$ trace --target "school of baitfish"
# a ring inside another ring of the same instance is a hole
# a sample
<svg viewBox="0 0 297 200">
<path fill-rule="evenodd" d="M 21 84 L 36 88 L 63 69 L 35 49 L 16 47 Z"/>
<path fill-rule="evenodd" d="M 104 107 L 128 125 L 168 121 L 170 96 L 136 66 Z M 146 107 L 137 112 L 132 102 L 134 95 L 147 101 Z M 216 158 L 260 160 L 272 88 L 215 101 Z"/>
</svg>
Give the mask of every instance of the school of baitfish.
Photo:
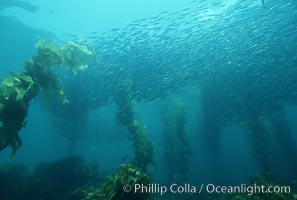
<svg viewBox="0 0 297 200">
<path fill-rule="evenodd" d="M 192 0 L 189 8 L 184 8 L 174 12 L 165 11 L 156 16 L 134 21 L 122 28 L 114 29 L 102 34 L 92 33 L 88 39 L 92 44 L 100 60 L 99 64 L 93 65 L 73 78 L 65 74 L 61 74 L 62 80 L 70 101 L 75 98 L 75 104 L 82 106 L 87 110 L 110 103 L 115 99 L 119 100 L 122 93 L 129 90 L 134 99 L 147 101 L 164 97 L 171 91 L 178 91 L 189 86 L 202 91 L 203 98 L 211 106 L 210 111 L 218 115 L 220 123 L 224 126 L 240 122 L 262 114 L 273 112 L 282 108 L 287 104 L 297 104 L 297 2 L 287 0 L 278 0 L 266 2 L 264 8 L 260 1 L 249 0 L 241 1 L 226 1 L 210 4 L 204 1 L 198 1 Z M 80 92 L 79 98 L 74 96 Z"/>
</svg>

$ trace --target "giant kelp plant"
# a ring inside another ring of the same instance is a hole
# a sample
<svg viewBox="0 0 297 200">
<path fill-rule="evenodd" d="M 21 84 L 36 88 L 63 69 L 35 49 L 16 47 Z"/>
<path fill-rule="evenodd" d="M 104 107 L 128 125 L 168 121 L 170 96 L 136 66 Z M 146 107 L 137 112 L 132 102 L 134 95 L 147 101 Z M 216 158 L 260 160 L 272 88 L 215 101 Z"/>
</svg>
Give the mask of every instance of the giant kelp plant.
<svg viewBox="0 0 297 200">
<path fill-rule="evenodd" d="M 295 152 L 297 152 L 297 142 L 295 138 L 294 137 L 294 132 L 293 132 L 289 123 L 288 116 L 285 110 L 281 110 L 271 115 L 270 116 L 270 121 L 274 128 L 276 134 L 274 135 L 277 145 L 278 150 L 279 148 L 280 157 L 282 158 L 282 162 L 287 164 L 283 170 L 284 170 L 287 176 L 287 178 L 296 180 L 297 176 L 297 172 L 295 167 L 297 164 L 297 156 Z"/>
<path fill-rule="evenodd" d="M 186 107 L 185 103 L 181 101 L 171 103 L 167 103 L 167 104 L 162 111 L 161 115 L 163 123 L 163 143 L 164 165 L 166 169 L 167 181 L 169 183 L 180 183 L 185 182 L 186 178 L 190 171 L 189 162 L 190 162 L 191 152 L 188 139 L 185 131 L 186 119 Z"/>
<path fill-rule="evenodd" d="M 81 200 L 153 200 L 152 194 L 148 193 L 140 193 L 132 191 L 130 192 L 125 192 L 122 187 L 128 184 L 133 188 L 135 184 L 140 184 L 147 185 L 150 183 L 150 179 L 148 175 L 140 169 L 139 169 L 132 165 L 128 164 L 125 164 L 120 166 L 118 171 L 114 174 L 108 177 L 108 180 L 99 187 L 97 188 L 91 187 L 87 187 L 81 190 Z"/>
<path fill-rule="evenodd" d="M 72 103 L 64 106 L 62 105 L 57 105 L 57 103 L 53 106 L 57 107 L 53 109 L 52 105 L 51 108 L 50 112 L 54 115 L 51 119 L 53 127 L 57 133 L 66 138 L 68 143 L 68 148 L 67 152 L 69 156 L 75 154 L 76 150 L 76 142 L 80 140 L 85 139 L 86 136 L 84 131 L 86 127 L 87 113 L 83 108 L 85 108 L 83 106 L 79 107 L 76 106 L 76 102 L 71 101 L 74 99 L 70 99 L 68 100 Z M 60 109 L 60 113 L 55 112 L 59 107 Z M 83 111 L 81 112 L 77 112 L 81 110 Z"/>
<path fill-rule="evenodd" d="M 146 170 L 149 164 L 153 164 L 154 149 L 151 141 L 147 134 L 145 126 L 142 121 L 135 118 L 134 103 L 133 98 L 128 89 L 127 91 L 119 94 L 118 98 L 115 98 L 116 102 L 118 106 L 118 111 L 116 115 L 116 120 L 122 125 L 126 127 L 131 135 L 131 139 L 133 144 L 135 154 L 134 161 L 136 165 L 144 170 Z M 130 82 L 128 81 L 127 85 Z"/>
<path fill-rule="evenodd" d="M 259 117 L 255 117 L 255 119 L 248 122 L 244 125 L 248 128 L 248 136 L 251 142 L 252 146 L 252 153 L 255 160 L 258 166 L 263 173 L 271 173 L 273 170 L 275 173 L 275 169 L 273 169 L 274 164 L 273 166 L 274 158 L 276 157 L 275 152 L 273 155 L 272 151 L 276 148 L 274 138 L 275 131 L 272 124 L 270 122 L 269 118 L 265 116 L 257 116 Z"/>
<path fill-rule="evenodd" d="M 68 77 L 71 78 L 71 81 L 63 79 L 63 87 L 67 95 L 67 99 L 72 103 L 66 104 L 61 104 L 60 102 L 53 100 L 51 103 L 50 110 L 51 116 L 52 114 L 51 120 L 53 127 L 57 133 L 61 135 L 67 139 L 68 145 L 68 155 L 74 155 L 76 151 L 77 141 L 81 141 L 87 138 L 86 128 L 86 124 L 88 115 L 89 107 L 89 101 L 90 97 L 84 95 L 84 91 L 82 90 L 80 86 L 75 79 L 75 77 Z M 72 73 L 70 71 L 69 75 Z"/>
<path fill-rule="evenodd" d="M 245 123 L 242 123 L 242 127 L 247 130 L 249 138 L 251 142 L 254 157 L 258 166 L 262 172 L 268 172 L 275 177 L 278 174 L 285 172 L 289 172 L 291 174 L 285 174 L 289 179 L 296 178 L 296 171 L 293 166 L 296 166 L 297 160 L 296 155 L 291 153 L 297 151 L 297 146 L 289 126 L 285 111 L 279 111 L 275 113 L 268 115 L 255 116 L 255 119 L 249 121 Z M 287 166 L 282 166 L 282 162 L 288 163 Z"/>
<path fill-rule="evenodd" d="M 201 125 L 202 129 L 201 131 L 204 135 L 204 137 L 205 143 L 210 152 L 213 154 L 215 159 L 217 158 L 218 154 L 220 154 L 221 150 L 222 125 L 221 118 L 222 118 L 222 114 L 221 109 L 223 108 L 219 105 L 220 101 L 220 91 L 219 87 L 213 86 L 214 84 L 213 82 L 210 87 L 208 86 L 204 88 L 201 89 L 201 93 L 200 98 L 202 106 L 201 108 L 202 114 L 202 121 Z"/>
<path fill-rule="evenodd" d="M 30 100 L 35 97 L 40 89 L 44 92 L 47 101 L 49 104 L 51 91 L 53 91 L 59 96 L 63 103 L 67 103 L 68 101 L 65 95 L 61 84 L 58 79 L 52 71 L 52 67 L 58 66 L 70 68 L 75 72 L 83 69 L 87 67 L 87 61 L 96 57 L 93 51 L 81 41 L 79 43 L 69 42 L 66 45 L 62 46 L 57 45 L 53 40 L 41 40 L 36 45 L 37 50 L 38 48 L 37 54 L 33 56 L 31 60 L 25 62 L 24 66 L 26 71 L 25 72 L 13 73 L 1 81 L 0 92 L 0 151 L 9 146 L 12 148 L 12 155 L 16 153 L 17 149 L 23 144 L 18 134 L 18 133 L 25 124 L 25 119 L 27 115 Z"/>
<path fill-rule="evenodd" d="M 16 150 L 22 145 L 22 142 L 18 134 L 18 133 L 22 128 L 25 124 L 24 123 L 28 110 L 30 100 L 35 97 L 38 91 L 38 85 L 33 81 L 32 77 L 23 72 L 19 73 L 11 74 L 3 80 L 0 89 L 0 120 L 1 124 L 0 131 L 0 151 L 4 149 L 9 145 L 12 149 L 12 154 L 15 154 Z"/>
</svg>

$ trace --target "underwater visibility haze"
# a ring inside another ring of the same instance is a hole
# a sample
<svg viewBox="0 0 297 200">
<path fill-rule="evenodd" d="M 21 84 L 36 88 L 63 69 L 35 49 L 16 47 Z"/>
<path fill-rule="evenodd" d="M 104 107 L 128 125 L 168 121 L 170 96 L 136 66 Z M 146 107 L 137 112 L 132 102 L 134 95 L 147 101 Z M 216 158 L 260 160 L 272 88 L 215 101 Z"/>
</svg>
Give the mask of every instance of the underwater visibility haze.
<svg viewBox="0 0 297 200">
<path fill-rule="evenodd" d="M 78 0 L 72 1 L 0 0 L 0 70 L 0 200 L 101 200 L 216 199 L 259 200 L 282 199 L 297 199 L 297 33 L 297 2 L 292 0 L 161 0 L 135 0 L 115 1 Z M 245 189 L 256 185 L 268 190 L 262 191 Z"/>
</svg>

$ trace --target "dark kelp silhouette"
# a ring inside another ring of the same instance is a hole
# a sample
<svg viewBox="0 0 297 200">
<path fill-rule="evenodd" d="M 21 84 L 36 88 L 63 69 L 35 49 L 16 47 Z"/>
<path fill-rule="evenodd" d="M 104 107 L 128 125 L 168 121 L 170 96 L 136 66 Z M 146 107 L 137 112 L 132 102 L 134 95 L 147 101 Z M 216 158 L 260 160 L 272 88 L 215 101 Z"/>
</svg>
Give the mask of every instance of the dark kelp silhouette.
<svg viewBox="0 0 297 200">
<path fill-rule="evenodd" d="M 52 67 L 61 66 L 69 68 L 75 72 L 85 69 L 87 66 L 87 60 L 96 56 L 95 55 L 92 50 L 81 41 L 77 43 L 69 42 L 62 46 L 57 45 L 53 40 L 41 40 L 36 44 L 37 50 L 38 48 L 37 54 L 24 64 L 25 72 L 13 73 L 4 79 L 2 80 L 0 88 L 0 120 L 1 124 L 0 131 L 0 151 L 9 146 L 12 148 L 12 156 L 16 153 L 17 149 L 21 147 L 22 143 L 18 133 L 24 125 L 24 122 L 27 115 L 30 100 L 34 98 L 41 89 L 45 95 L 45 99 L 49 105 L 51 92 L 54 92 L 60 99 L 64 103 L 69 103 L 65 95 L 61 84 L 52 71 Z"/>
</svg>

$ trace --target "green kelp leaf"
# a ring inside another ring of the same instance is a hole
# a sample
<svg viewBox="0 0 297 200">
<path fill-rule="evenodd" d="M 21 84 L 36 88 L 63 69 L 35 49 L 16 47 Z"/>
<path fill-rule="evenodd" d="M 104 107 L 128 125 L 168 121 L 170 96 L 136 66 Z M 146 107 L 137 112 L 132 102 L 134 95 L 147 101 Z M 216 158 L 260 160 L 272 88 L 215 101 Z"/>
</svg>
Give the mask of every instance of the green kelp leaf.
<svg viewBox="0 0 297 200">
<path fill-rule="evenodd" d="M 68 103 L 68 101 L 64 93 L 64 92 L 61 81 L 58 79 L 51 69 L 52 68 L 45 68 L 33 62 L 35 60 L 25 63 L 25 67 L 30 75 L 33 77 L 36 83 L 43 92 L 45 97 L 45 100 L 48 107 L 50 104 L 51 98 L 51 94 L 52 92 L 56 94 L 63 103 Z"/>
<path fill-rule="evenodd" d="M 14 80 L 14 76 L 15 75 L 11 74 L 10 75 L 2 80 L 2 86 L 13 87 L 15 83 L 13 83 L 17 80 Z"/>
<path fill-rule="evenodd" d="M 34 82 L 31 77 L 22 72 L 20 73 L 13 73 L 11 74 L 2 81 L 2 90 L 4 98 L 8 100 L 11 99 L 18 100 L 22 100 L 27 93 L 32 89 Z"/>
<path fill-rule="evenodd" d="M 127 199 L 133 199 L 152 200 L 153 198 L 151 194 L 129 193 L 125 193 L 122 188 L 125 184 L 133 185 L 136 183 L 141 183 L 145 185 L 149 184 L 150 180 L 149 176 L 143 171 L 129 164 L 125 164 L 120 166 L 118 170 L 112 175 L 107 177 L 107 181 L 100 185 L 99 188 L 89 187 L 88 186 L 84 189 L 83 196 L 82 200 L 104 200 Z"/>
<path fill-rule="evenodd" d="M 47 107 L 50 107 L 51 102 L 52 94 L 55 94 L 63 104 L 68 103 L 69 103 L 69 101 L 66 96 L 63 89 L 62 84 L 59 79 L 57 79 L 52 73 L 52 75 L 47 78 L 49 78 L 46 87 L 41 87 L 42 90 L 45 98 L 45 100 Z"/>
<path fill-rule="evenodd" d="M 59 90 L 57 91 L 56 91 L 59 97 L 63 104 L 65 104 L 70 103 L 66 96 L 65 95 L 63 90 Z"/>
<path fill-rule="evenodd" d="M 71 69 L 75 74 L 79 71 L 86 69 L 89 66 L 86 64 L 92 60 L 96 59 L 96 56 L 93 50 L 88 46 L 81 41 L 77 43 L 71 42 L 73 41 L 68 41 L 66 45 L 64 45 L 63 49 L 64 63 L 65 61 L 64 66 L 65 66 Z"/>
<path fill-rule="evenodd" d="M 24 96 L 32 92 L 34 95 L 36 88 L 34 88 L 34 84 L 35 84 L 31 76 L 27 75 L 23 73 L 19 73 L 18 75 L 17 73 L 17 77 L 20 81 L 21 80 L 19 87 L 17 89 L 17 100 L 21 100 L 24 99 Z"/>
<path fill-rule="evenodd" d="M 15 89 L 13 88 L 15 87 L 11 87 L 3 86 L 1 88 L 1 99 L 2 103 L 4 103 L 11 100 L 15 100 L 17 95 L 17 93 Z"/>
<path fill-rule="evenodd" d="M 37 54 L 34 60 L 35 60 L 35 62 L 44 67 L 58 66 L 62 66 L 63 62 L 63 54 L 62 49 L 53 41 L 55 40 L 39 40 L 35 46 L 38 50 Z"/>
<path fill-rule="evenodd" d="M 16 88 L 17 94 L 16 100 L 22 100 L 26 94 L 27 92 L 27 90 L 22 88 Z"/>
<path fill-rule="evenodd" d="M 55 83 L 52 84 L 53 89 L 55 93 L 59 98 L 62 102 L 63 104 L 68 103 L 69 103 L 69 102 L 64 92 L 64 90 L 61 82 L 57 77 L 55 80 Z"/>
<path fill-rule="evenodd" d="M 28 75 L 24 73 L 19 73 L 18 76 L 18 78 L 24 81 L 24 83 L 25 83 L 29 84 L 30 88 L 32 86 L 34 82 L 31 76 Z"/>
</svg>

